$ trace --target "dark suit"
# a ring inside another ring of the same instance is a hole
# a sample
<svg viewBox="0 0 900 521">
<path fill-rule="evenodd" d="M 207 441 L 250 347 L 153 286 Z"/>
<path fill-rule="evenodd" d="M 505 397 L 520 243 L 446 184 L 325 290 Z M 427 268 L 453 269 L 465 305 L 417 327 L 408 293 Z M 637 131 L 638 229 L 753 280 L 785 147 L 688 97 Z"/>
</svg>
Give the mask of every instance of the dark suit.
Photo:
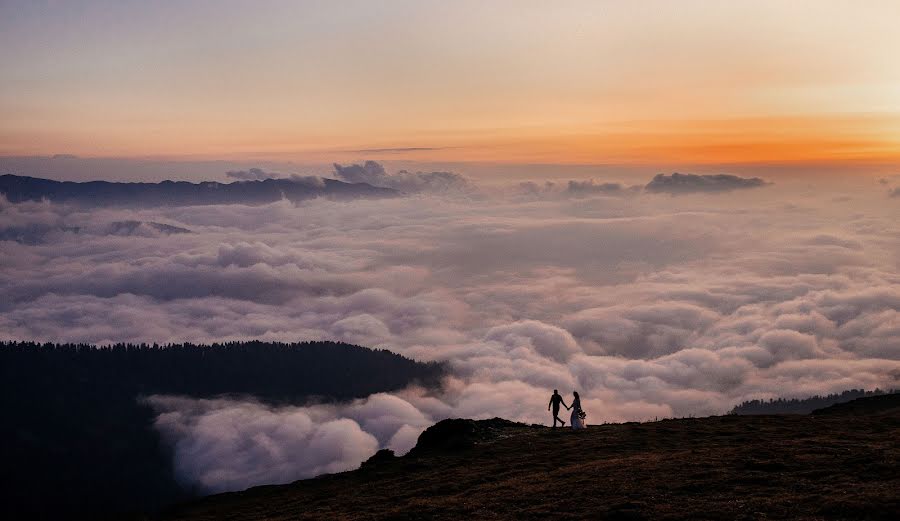
<svg viewBox="0 0 900 521">
<path fill-rule="evenodd" d="M 553 427 L 556 427 L 557 421 L 562 425 L 565 426 L 565 421 L 558 418 L 558 414 L 560 409 L 560 405 L 565 406 L 567 405 L 563 402 L 562 396 L 558 394 L 553 394 L 548 405 L 548 408 L 552 408 L 553 418 Z"/>
</svg>

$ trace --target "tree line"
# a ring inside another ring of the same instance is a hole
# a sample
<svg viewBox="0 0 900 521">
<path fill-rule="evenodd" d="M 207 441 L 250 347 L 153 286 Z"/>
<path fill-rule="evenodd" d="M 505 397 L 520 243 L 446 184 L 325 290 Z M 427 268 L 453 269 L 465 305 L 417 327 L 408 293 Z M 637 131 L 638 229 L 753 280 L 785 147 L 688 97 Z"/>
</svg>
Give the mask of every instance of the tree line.
<svg viewBox="0 0 900 521">
<path fill-rule="evenodd" d="M 765 400 L 753 400 L 745 401 L 733 408 L 729 413 L 735 415 L 793 414 L 808 414 L 818 409 L 864 397 L 877 396 L 895 393 L 899 390 L 883 390 L 877 389 L 870 391 L 862 389 L 854 389 L 846 390 L 840 393 L 834 393 L 823 396 L 817 395 L 806 398 L 793 398 L 789 399 L 781 398 Z"/>
</svg>

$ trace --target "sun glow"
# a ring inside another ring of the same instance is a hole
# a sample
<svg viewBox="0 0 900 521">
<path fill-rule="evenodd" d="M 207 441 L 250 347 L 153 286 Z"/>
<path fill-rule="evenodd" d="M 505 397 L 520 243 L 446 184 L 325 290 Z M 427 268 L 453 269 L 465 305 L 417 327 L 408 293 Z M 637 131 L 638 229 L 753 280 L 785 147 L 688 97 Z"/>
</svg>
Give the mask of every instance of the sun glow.
<svg viewBox="0 0 900 521">
<path fill-rule="evenodd" d="M 84 3 L 51 9 L 40 4 L 0 5 L 0 61 L 5 80 L 0 85 L 0 155 L 142 156 L 326 160 L 357 151 L 383 158 L 429 161 L 604 163 L 900 162 L 900 43 L 895 26 L 900 10 L 897 2 L 870 2 L 863 6 L 835 2 L 650 2 L 638 6 L 601 2 L 573 2 L 560 6 L 472 3 L 461 9 L 431 3 L 337 6 L 275 2 L 260 10 L 241 2 L 219 2 L 214 12 L 195 6 Z"/>
</svg>

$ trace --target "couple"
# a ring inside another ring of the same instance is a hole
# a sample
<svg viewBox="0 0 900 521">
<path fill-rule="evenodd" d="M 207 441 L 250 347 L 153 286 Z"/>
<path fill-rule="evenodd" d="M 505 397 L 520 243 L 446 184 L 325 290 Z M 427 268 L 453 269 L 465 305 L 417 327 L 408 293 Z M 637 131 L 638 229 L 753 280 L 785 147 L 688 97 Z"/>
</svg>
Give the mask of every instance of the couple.
<svg viewBox="0 0 900 521">
<path fill-rule="evenodd" d="M 566 405 L 563 401 L 562 396 L 558 394 L 558 390 L 554 389 L 553 394 L 550 399 L 548 410 L 552 408 L 553 418 L 553 426 L 555 429 L 557 421 L 564 427 L 566 422 L 558 418 L 560 404 L 568 409 L 572 410 L 570 420 L 572 429 L 581 429 L 585 428 L 584 419 L 587 415 L 582 411 L 579 393 L 573 392 L 574 396 L 571 407 Z"/>
</svg>

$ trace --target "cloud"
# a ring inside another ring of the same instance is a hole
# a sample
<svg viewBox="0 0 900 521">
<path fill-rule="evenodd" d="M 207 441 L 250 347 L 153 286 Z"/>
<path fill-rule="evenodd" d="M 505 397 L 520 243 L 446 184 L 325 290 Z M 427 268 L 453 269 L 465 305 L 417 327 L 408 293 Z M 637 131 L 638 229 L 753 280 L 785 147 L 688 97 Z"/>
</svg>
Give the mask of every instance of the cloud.
<svg viewBox="0 0 900 521">
<path fill-rule="evenodd" d="M 828 234 L 819 234 L 807 240 L 807 243 L 813 245 L 829 245 L 847 249 L 856 250 L 862 249 L 862 246 L 860 242 L 852 239 L 848 239 Z"/>
<path fill-rule="evenodd" d="M 159 413 L 157 425 L 175 449 L 179 477 L 206 490 L 221 491 L 355 467 L 380 446 L 405 452 L 425 426 L 444 417 L 503 417 L 526 422 L 547 422 L 545 407 L 550 389 L 580 393 L 591 422 L 723 413 L 744 399 L 821 394 L 849 389 L 900 386 L 900 279 L 900 234 L 892 202 L 870 185 L 846 191 L 853 199 L 836 206 L 824 180 L 815 193 L 784 181 L 783 189 L 761 198 L 737 192 L 728 197 L 610 197 L 602 190 L 589 197 L 569 197 L 567 184 L 552 184 L 552 192 L 530 198 L 514 187 L 473 197 L 442 197 L 421 191 L 417 197 L 341 202 L 317 200 L 263 204 L 144 208 L 79 208 L 43 202 L 0 203 L 1 229 L 46 229 L 42 242 L 0 241 L 0 338 L 105 343 L 191 341 L 334 339 L 393 350 L 416 359 L 445 361 L 452 370 L 440 391 L 407 390 L 343 404 L 272 407 L 245 400 L 150 399 Z M 194 232 L 117 234 L 104 232 L 112 222 L 162 223 Z"/>
<path fill-rule="evenodd" d="M 770 184 L 759 177 L 747 178 L 727 174 L 709 175 L 703 175 L 674 173 L 670 175 L 658 174 L 643 188 L 649 192 L 677 194 L 694 193 L 705 193 L 724 192 L 736 190 L 761 187 Z"/>
<path fill-rule="evenodd" d="M 563 363 L 574 354 L 581 351 L 570 333 L 564 329 L 532 320 L 525 320 L 506 325 L 493 327 L 487 333 L 485 339 L 503 344 L 506 349 L 513 350 L 525 347 L 531 349 L 537 354 Z"/>
<path fill-rule="evenodd" d="M 619 183 L 597 183 L 593 180 L 585 181 L 581 181 L 569 180 L 566 191 L 573 196 L 579 196 L 595 194 L 619 194 L 626 190 L 625 186 Z"/>
<path fill-rule="evenodd" d="M 570 180 L 565 184 L 549 181 L 539 183 L 531 181 L 521 182 L 514 186 L 512 190 L 512 194 L 536 199 L 608 197 L 617 196 L 635 195 L 639 194 L 642 188 L 641 186 L 630 186 L 617 182 L 599 182 L 591 180 Z"/>
<path fill-rule="evenodd" d="M 442 147 L 395 147 L 393 148 L 379 148 L 352 150 L 352 152 L 359 153 L 393 153 L 412 152 L 425 151 L 442 150 Z"/>
<path fill-rule="evenodd" d="M 359 424 L 348 418 L 331 417 L 325 412 L 296 407 L 273 409 L 252 401 L 206 400 L 193 400 L 161 396 L 151 396 L 145 400 L 159 413 L 155 424 L 173 448 L 175 455 L 175 472 L 181 481 L 211 493 L 242 489 L 261 483 L 284 483 L 325 473 L 333 473 L 353 469 L 378 449 L 378 441 L 360 428 Z"/>
<path fill-rule="evenodd" d="M 265 171 L 259 168 L 251 168 L 246 170 L 229 171 L 225 173 L 227 177 L 239 180 L 260 180 L 273 179 L 281 177 L 281 174 Z"/>
<path fill-rule="evenodd" d="M 591 352 L 598 354 L 622 355 L 632 358 L 643 358 L 663 356 L 690 347 L 702 334 L 705 329 L 716 322 L 721 317 L 715 312 L 697 305 L 673 302 L 609 307 L 582 310 L 565 321 L 568 329 L 588 346 Z"/>
<path fill-rule="evenodd" d="M 279 173 L 269 172 L 259 168 L 251 168 L 247 170 L 231 171 L 226 172 L 227 177 L 245 181 L 263 181 L 271 179 L 288 179 L 296 183 L 313 188 L 325 188 L 325 181 L 319 176 L 306 176 L 295 174 L 285 176 Z"/>
<path fill-rule="evenodd" d="M 158 413 L 154 424 L 175 453 L 175 472 L 180 481 L 210 493 L 241 489 L 262 483 L 285 483 L 324 474 L 354 469 L 380 448 L 389 448 L 402 455 L 414 446 L 419 434 L 435 421 L 402 397 L 380 393 L 344 404 L 272 407 L 250 399 L 196 399 L 174 396 L 154 395 L 141 399 Z"/>
<path fill-rule="evenodd" d="M 822 354 L 818 347 L 816 339 L 813 335 L 806 334 L 791 330 L 776 330 L 767 332 L 759 338 L 759 344 L 770 352 L 775 359 L 780 360 L 803 359 L 814 358 Z"/>
<path fill-rule="evenodd" d="M 164 223 L 133 220 L 125 220 L 100 223 L 82 221 L 74 209 L 53 205 L 46 201 L 27 201 L 17 204 L 12 204 L 0 193 L 0 210 L 4 215 L 4 220 L 0 225 L 0 241 L 13 241 L 23 244 L 36 245 L 59 239 L 64 234 L 139 236 L 153 236 L 190 233 L 188 229 Z"/>
<path fill-rule="evenodd" d="M 405 170 L 401 170 L 393 174 L 387 173 L 382 165 L 374 161 L 367 161 L 362 165 L 355 164 L 346 166 L 334 164 L 335 173 L 337 177 L 348 182 L 357 183 L 365 183 L 379 187 L 392 188 L 407 193 L 465 193 L 474 190 L 474 186 L 462 175 L 450 172 L 420 172 L 412 173 Z"/>
<path fill-rule="evenodd" d="M 296 183 L 306 186 L 316 188 L 324 188 L 326 184 L 324 179 L 319 176 L 306 176 L 295 174 L 289 176 L 290 180 Z"/>
</svg>

